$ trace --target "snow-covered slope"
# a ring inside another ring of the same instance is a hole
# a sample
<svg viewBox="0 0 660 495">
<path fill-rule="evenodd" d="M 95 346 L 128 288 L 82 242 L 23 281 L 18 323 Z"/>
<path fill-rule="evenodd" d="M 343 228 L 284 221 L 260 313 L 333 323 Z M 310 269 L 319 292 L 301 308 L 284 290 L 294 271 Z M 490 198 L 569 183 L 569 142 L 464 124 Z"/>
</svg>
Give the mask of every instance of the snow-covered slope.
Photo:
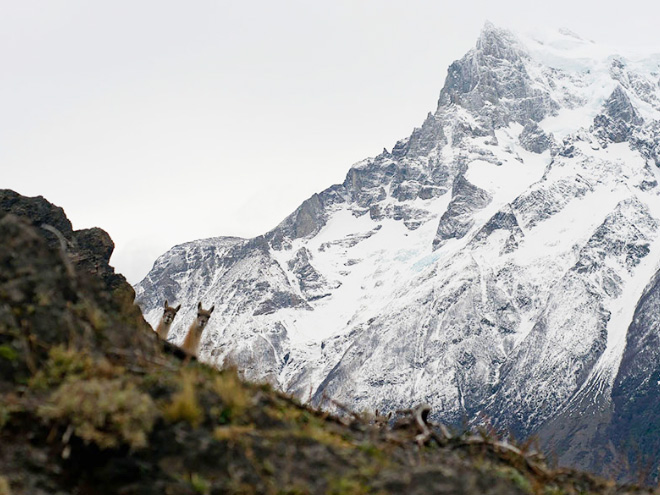
<svg viewBox="0 0 660 495">
<path fill-rule="evenodd" d="M 303 398 L 330 407 L 327 397 L 356 409 L 395 410 L 420 401 L 431 403 L 435 416 L 450 423 L 479 416 L 522 435 L 537 433 L 566 448 L 563 462 L 580 462 L 583 443 L 568 444 L 588 404 L 599 403 L 604 426 L 616 415 L 612 398 L 621 383 L 630 388 L 621 359 L 636 345 L 628 330 L 645 289 L 660 267 L 660 56 L 628 57 L 611 54 L 567 31 L 521 38 L 487 23 L 474 49 L 451 65 L 435 112 L 393 149 L 352 166 L 344 182 L 311 197 L 271 232 L 254 239 L 217 238 L 183 244 L 162 255 L 136 290 L 148 321 L 156 325 L 164 299 L 183 306 L 173 326 L 172 341 L 180 343 L 198 302 L 217 305 L 202 342 L 201 358 L 217 365 L 232 361 L 250 378 L 266 380 Z M 558 427 L 558 418 L 571 416 L 575 428 Z M 601 429 L 590 439 L 605 446 Z M 599 468 L 598 461 L 590 458 L 583 467 Z"/>
</svg>

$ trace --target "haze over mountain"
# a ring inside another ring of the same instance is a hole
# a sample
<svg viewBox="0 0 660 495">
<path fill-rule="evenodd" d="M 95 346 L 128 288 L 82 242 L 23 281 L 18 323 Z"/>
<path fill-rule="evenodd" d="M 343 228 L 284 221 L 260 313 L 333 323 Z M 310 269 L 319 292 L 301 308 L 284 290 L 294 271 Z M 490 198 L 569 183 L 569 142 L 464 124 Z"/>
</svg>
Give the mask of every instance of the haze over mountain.
<svg viewBox="0 0 660 495">
<path fill-rule="evenodd" d="M 410 136 L 379 155 L 359 162 L 349 170 L 345 181 L 312 196 L 272 231 L 253 239 L 217 237 L 176 246 L 160 257 L 136 290 L 147 320 L 155 326 L 164 300 L 183 306 L 172 329 L 173 341 L 180 344 L 198 301 L 216 306 L 202 344 L 202 359 L 217 364 L 235 362 L 247 378 L 266 380 L 306 400 L 329 407 L 325 396 L 356 409 L 397 410 L 423 401 L 430 404 L 437 419 L 454 424 L 478 417 L 521 436 L 537 434 L 558 452 L 560 462 L 598 471 L 657 452 L 660 442 L 660 288 L 660 187 L 660 55 L 628 57 L 606 52 L 568 31 L 525 39 L 487 23 L 473 50 L 451 65 L 435 111 Z"/>
</svg>

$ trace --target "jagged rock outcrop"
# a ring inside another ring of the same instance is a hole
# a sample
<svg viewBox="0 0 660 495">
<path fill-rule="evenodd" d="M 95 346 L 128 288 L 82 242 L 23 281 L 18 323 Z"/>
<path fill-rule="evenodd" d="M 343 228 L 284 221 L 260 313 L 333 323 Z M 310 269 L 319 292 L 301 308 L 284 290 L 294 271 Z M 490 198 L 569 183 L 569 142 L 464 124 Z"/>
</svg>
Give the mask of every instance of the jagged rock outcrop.
<svg viewBox="0 0 660 495">
<path fill-rule="evenodd" d="M 0 211 L 13 214 L 30 221 L 35 226 L 42 230 L 51 247 L 58 247 L 66 251 L 74 265 L 80 268 L 84 272 L 92 272 L 99 275 L 108 288 L 125 290 L 133 292 L 133 290 L 122 275 L 115 274 L 115 269 L 108 263 L 114 249 L 114 243 L 107 232 L 99 228 L 84 229 L 74 231 L 62 208 L 52 204 L 40 196 L 36 197 L 26 197 L 8 189 L 1 189 L 0 194 Z"/>
<path fill-rule="evenodd" d="M 458 175 L 455 180 L 452 191 L 452 198 L 445 212 L 440 219 L 436 235 L 433 244 L 436 249 L 441 246 L 444 241 L 454 238 L 461 239 L 470 231 L 474 224 L 473 216 L 475 212 L 483 209 L 493 200 L 488 192 L 475 186 L 465 179 L 464 175 Z"/>
<path fill-rule="evenodd" d="M 644 121 L 633 106 L 629 98 L 621 86 L 617 86 L 605 103 L 604 108 L 604 112 L 596 116 L 594 120 L 594 126 L 596 134 L 603 139 L 609 140 L 614 143 L 620 143 L 629 140 L 634 129 L 642 125 Z"/>
<path fill-rule="evenodd" d="M 525 125 L 519 137 L 520 144 L 525 150 L 540 154 L 552 147 L 553 143 L 552 136 L 548 136 L 536 122 L 530 122 Z"/>
</svg>

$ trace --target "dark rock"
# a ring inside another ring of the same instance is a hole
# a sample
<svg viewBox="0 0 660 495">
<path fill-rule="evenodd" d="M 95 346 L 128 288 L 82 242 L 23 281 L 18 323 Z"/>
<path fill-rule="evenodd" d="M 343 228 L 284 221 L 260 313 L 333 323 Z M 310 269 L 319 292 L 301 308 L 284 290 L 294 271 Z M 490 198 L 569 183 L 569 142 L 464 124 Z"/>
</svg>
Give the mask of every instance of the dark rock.
<svg viewBox="0 0 660 495">
<path fill-rule="evenodd" d="M 654 121 L 641 128 L 637 128 L 631 137 L 631 147 L 639 151 L 645 159 L 652 162 L 658 167 L 660 167 L 660 122 Z"/>
<path fill-rule="evenodd" d="M 46 200 L 42 196 L 32 197 L 25 197 L 11 190 L 5 189 L 0 189 L 0 210 L 9 213 L 28 219 L 33 225 L 38 226 L 45 224 L 50 225 L 60 231 L 65 238 L 71 239 L 73 232 L 72 225 L 66 216 L 63 209 L 52 204 Z M 52 245 L 58 245 L 58 240 L 51 234 L 45 234 Z"/>
<path fill-rule="evenodd" d="M 617 86 L 604 105 L 604 112 L 594 117 L 594 130 L 598 136 L 602 139 L 608 140 L 614 143 L 619 143 L 627 140 L 632 136 L 633 129 L 643 124 L 643 120 L 635 109 L 626 93 L 621 86 Z"/>
<path fill-rule="evenodd" d="M 553 143 L 553 138 L 545 133 L 536 122 L 531 122 L 524 126 L 522 133 L 518 136 L 522 147 L 528 151 L 536 153 L 542 153 L 550 148 Z"/>
<path fill-rule="evenodd" d="M 289 216 L 276 229 L 265 236 L 270 239 L 274 247 L 278 249 L 282 249 L 282 241 L 285 236 L 292 240 L 312 235 L 318 232 L 325 224 L 327 219 L 322 196 L 317 193 L 305 201 Z"/>
<path fill-rule="evenodd" d="M 254 316 L 271 314 L 283 308 L 288 308 L 301 307 L 307 309 L 311 309 L 305 300 L 294 294 L 287 292 L 275 291 L 277 292 L 272 293 L 271 297 L 263 301 L 253 313 Z"/>
<path fill-rule="evenodd" d="M 502 249 L 501 254 L 510 253 L 517 249 L 520 241 L 525 236 L 519 225 L 516 216 L 512 209 L 508 206 L 507 211 L 499 211 L 478 231 L 474 238 L 476 242 L 482 242 L 488 239 L 493 232 L 497 230 L 504 230 L 510 233 L 509 237 Z"/>
<path fill-rule="evenodd" d="M 433 244 L 434 249 L 438 248 L 447 240 L 453 238 L 459 239 L 466 235 L 474 223 L 473 216 L 474 212 L 482 209 L 490 203 L 491 197 L 487 192 L 473 185 L 461 174 L 455 180 L 452 192 L 452 198 L 445 212 L 441 217 Z"/>
<path fill-rule="evenodd" d="M 409 139 L 404 153 L 399 153 L 399 157 L 409 154 L 416 156 L 429 153 L 432 149 L 443 146 L 446 142 L 446 140 L 443 129 L 443 122 L 437 119 L 433 114 L 429 113 L 422 127 L 414 130 Z"/>
<path fill-rule="evenodd" d="M 315 269 L 311 263 L 311 254 L 307 248 L 302 248 L 296 252 L 295 257 L 289 261 L 288 266 L 298 279 L 299 287 L 304 296 L 309 300 L 314 300 L 328 296 L 331 290 L 336 288 L 340 285 L 336 283 L 331 284 Z"/>
<path fill-rule="evenodd" d="M 628 329 L 625 349 L 612 392 L 614 410 L 607 437 L 612 439 L 618 451 L 626 452 L 626 461 L 644 467 L 645 482 L 657 483 L 660 464 L 657 454 L 660 449 L 660 318 L 660 272 L 657 272 L 645 290 L 636 307 L 632 322 Z"/>
<path fill-rule="evenodd" d="M 91 352 L 105 344 L 122 345 L 132 342 L 135 352 L 154 352 L 151 328 L 146 324 L 139 310 L 133 303 L 134 292 L 128 284 L 118 286 L 110 290 L 101 279 L 88 272 L 70 269 L 69 261 L 66 254 L 51 247 L 41 228 L 36 228 L 25 218 L 0 212 L 0 345 L 12 349 L 24 359 L 11 360 L 11 368 L 1 369 L 0 388 L 2 379 L 17 379 L 38 366 L 51 346 L 67 343 L 79 345 Z M 115 322 L 115 316 L 101 317 L 105 312 L 122 314 L 122 323 L 115 325 L 112 332 L 102 337 L 95 330 Z M 18 338 L 7 329 L 21 328 L 22 337 Z M 140 328 L 145 334 L 135 335 L 135 328 Z M 0 368 L 8 364 L 4 359 L 0 358 Z"/>
<path fill-rule="evenodd" d="M 114 248 L 114 243 L 108 234 L 100 228 L 93 228 L 74 231 L 62 208 L 52 204 L 40 196 L 36 197 L 25 197 L 11 190 L 0 190 L 0 211 L 11 213 L 26 219 L 34 226 L 40 227 L 43 237 L 46 238 L 51 248 L 59 250 L 64 249 L 71 260 L 78 270 L 99 275 L 108 288 L 116 289 L 121 287 L 125 290 L 133 291 L 123 276 L 115 274 L 114 268 L 109 265 L 109 261 Z M 64 246 L 60 245 L 64 240 Z"/>
<path fill-rule="evenodd" d="M 74 237 L 79 250 L 96 258 L 101 262 L 108 263 L 114 250 L 114 243 L 107 232 L 97 227 L 94 228 L 79 230 L 74 233 Z"/>
</svg>

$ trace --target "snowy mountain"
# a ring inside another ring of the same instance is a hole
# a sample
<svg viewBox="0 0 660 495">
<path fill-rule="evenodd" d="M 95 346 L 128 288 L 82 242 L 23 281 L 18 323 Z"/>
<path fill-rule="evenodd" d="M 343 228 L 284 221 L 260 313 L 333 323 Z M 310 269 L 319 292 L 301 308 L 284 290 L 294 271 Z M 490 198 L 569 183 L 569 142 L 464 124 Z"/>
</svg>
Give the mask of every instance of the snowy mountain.
<svg viewBox="0 0 660 495">
<path fill-rule="evenodd" d="M 560 462 L 596 470 L 660 447 L 660 202 L 660 55 L 641 57 L 614 55 L 567 31 L 524 38 L 486 24 L 473 50 L 451 65 L 435 112 L 393 149 L 353 165 L 344 182 L 311 197 L 272 231 L 255 239 L 213 238 L 180 245 L 161 256 L 136 290 L 148 322 L 156 326 L 164 299 L 183 306 L 173 325 L 172 340 L 180 344 L 199 301 L 217 306 L 202 342 L 201 358 L 213 364 L 235 363 L 248 378 L 268 381 L 306 400 L 332 408 L 327 397 L 356 409 L 395 410 L 428 401 L 436 418 L 457 425 L 465 418 L 479 418 L 523 436 L 536 433 L 556 448 Z"/>
</svg>

